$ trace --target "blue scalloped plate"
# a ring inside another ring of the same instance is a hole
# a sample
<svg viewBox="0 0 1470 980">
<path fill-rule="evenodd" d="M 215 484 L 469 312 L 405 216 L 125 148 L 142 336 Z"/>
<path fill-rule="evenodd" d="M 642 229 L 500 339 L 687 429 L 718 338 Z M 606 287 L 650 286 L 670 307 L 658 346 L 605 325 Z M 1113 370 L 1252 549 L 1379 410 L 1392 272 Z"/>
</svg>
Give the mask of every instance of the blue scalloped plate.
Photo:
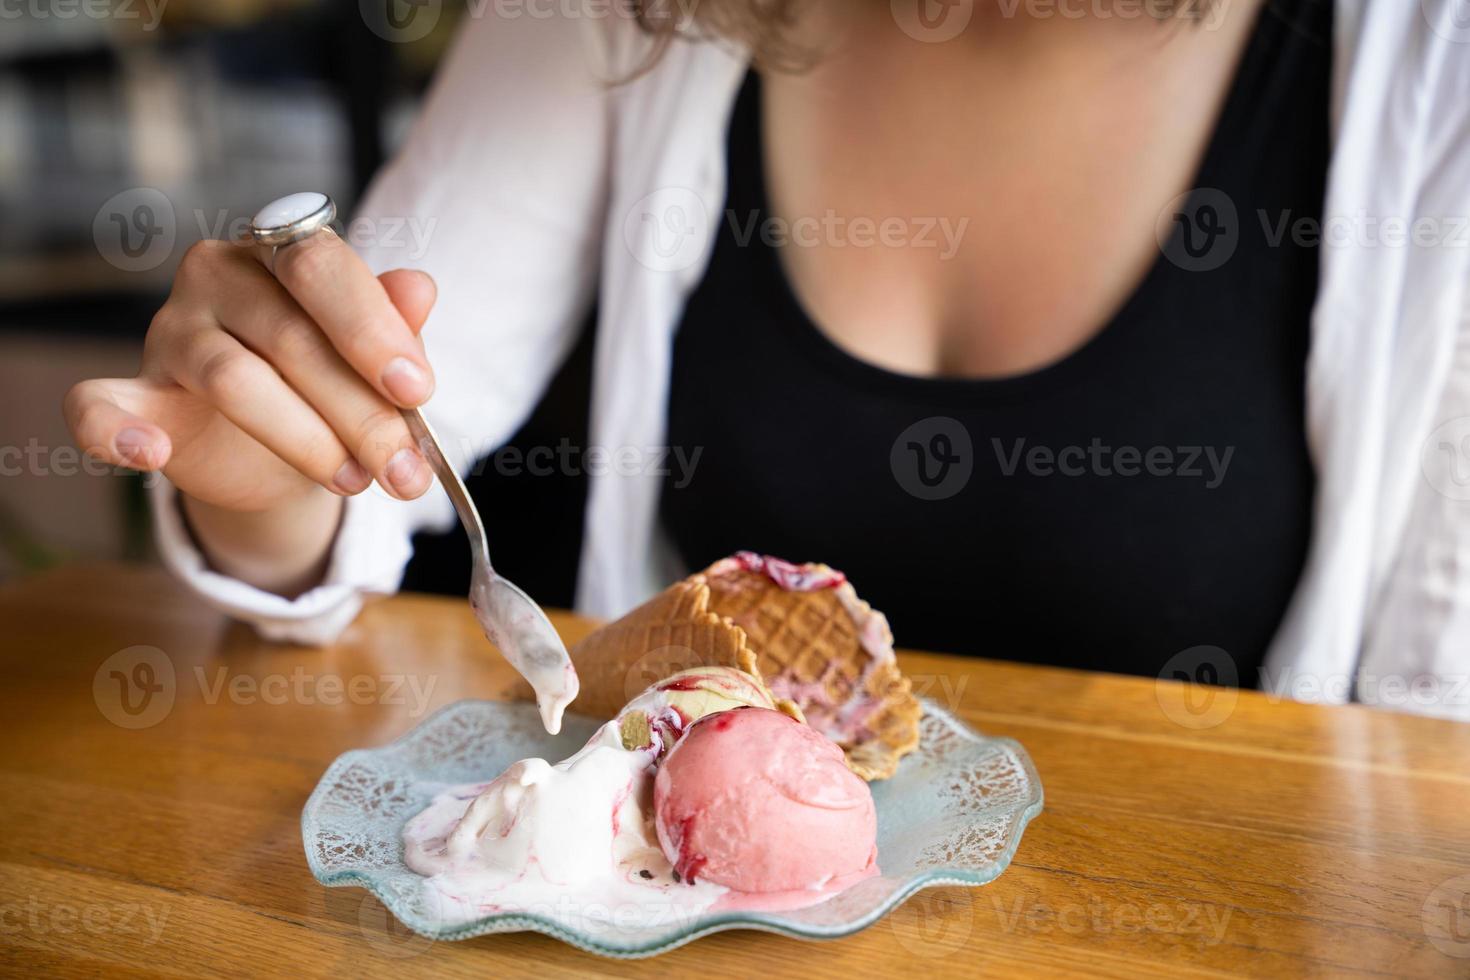
<svg viewBox="0 0 1470 980">
<path fill-rule="evenodd" d="M 623 958 L 652 956 L 721 930 L 747 928 L 812 939 L 841 938 L 871 925 L 919 889 L 940 885 L 984 885 L 1008 866 L 1028 822 L 1043 809 L 1042 785 L 1028 756 L 1015 740 L 982 736 L 945 711 L 926 701 L 919 748 L 904 760 L 893 778 L 871 784 L 877 810 L 880 877 L 869 878 L 820 904 L 788 912 L 723 912 L 630 927 L 615 920 L 561 917 L 556 914 L 494 914 L 466 923 L 438 919 L 418 876 L 403 864 L 402 827 L 446 785 L 484 781 L 523 757 L 564 758 L 574 753 L 599 726 L 594 720 L 568 715 L 560 736 L 545 734 L 534 705 L 465 700 L 444 708 L 390 746 L 346 752 L 330 766 L 306 804 L 301 821 L 306 857 L 315 877 L 325 885 L 367 887 L 405 926 L 430 939 L 459 940 L 496 932 L 538 931 L 599 955 Z"/>
</svg>

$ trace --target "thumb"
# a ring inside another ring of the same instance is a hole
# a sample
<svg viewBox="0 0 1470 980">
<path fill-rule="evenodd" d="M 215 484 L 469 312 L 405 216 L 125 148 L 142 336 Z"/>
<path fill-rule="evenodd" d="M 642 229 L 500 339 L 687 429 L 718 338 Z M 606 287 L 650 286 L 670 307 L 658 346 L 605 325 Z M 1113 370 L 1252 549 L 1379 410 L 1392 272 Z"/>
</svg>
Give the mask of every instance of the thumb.
<svg viewBox="0 0 1470 980">
<path fill-rule="evenodd" d="M 144 407 L 151 401 L 148 382 L 129 379 L 94 379 L 78 383 L 66 394 L 63 409 L 68 425 L 79 448 L 88 454 L 111 464 L 145 471 L 160 470 L 171 456 L 173 447 L 169 436 L 162 426 L 129 409 Z"/>
<path fill-rule="evenodd" d="M 437 285 L 429 274 L 420 270 L 396 269 L 384 273 L 378 277 L 392 302 L 416 335 L 420 332 L 437 298 Z"/>
</svg>

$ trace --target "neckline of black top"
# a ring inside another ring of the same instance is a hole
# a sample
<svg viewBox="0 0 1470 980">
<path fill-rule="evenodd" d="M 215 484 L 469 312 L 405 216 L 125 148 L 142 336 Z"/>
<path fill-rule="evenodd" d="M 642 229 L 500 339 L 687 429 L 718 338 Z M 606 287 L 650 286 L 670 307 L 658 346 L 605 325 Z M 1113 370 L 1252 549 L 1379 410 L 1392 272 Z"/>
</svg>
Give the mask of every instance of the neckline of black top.
<svg viewBox="0 0 1470 980">
<path fill-rule="evenodd" d="M 841 347 L 822 329 L 793 288 L 776 248 L 755 235 L 749 245 L 758 268 L 752 286 L 783 320 L 796 324 L 796 329 L 784 332 L 801 354 L 832 375 L 871 392 L 937 405 L 963 405 L 1018 401 L 1042 396 L 1085 376 L 1148 319 L 1137 315 L 1139 305 L 1156 292 L 1161 279 L 1180 272 L 1161 250 L 1121 304 L 1085 342 L 1050 363 L 1036 369 L 1007 376 L 976 378 L 913 375 L 889 369 L 865 360 Z M 1326 39 L 1312 37 L 1295 15 L 1282 11 L 1279 0 L 1266 0 L 1240 57 L 1214 126 L 1188 189 L 1192 196 L 1215 185 L 1225 137 L 1246 124 L 1255 92 L 1241 82 L 1268 74 L 1272 52 L 1292 33 L 1306 36 L 1314 43 L 1328 43 Z M 757 213 L 767 217 L 768 197 L 760 76 L 750 69 L 732 111 L 732 125 L 748 135 L 732 147 L 730 201 L 725 220 L 733 213 Z M 1300 0 L 1298 7 L 1327 1 Z M 1177 224 L 1172 234 L 1183 234 Z"/>
</svg>

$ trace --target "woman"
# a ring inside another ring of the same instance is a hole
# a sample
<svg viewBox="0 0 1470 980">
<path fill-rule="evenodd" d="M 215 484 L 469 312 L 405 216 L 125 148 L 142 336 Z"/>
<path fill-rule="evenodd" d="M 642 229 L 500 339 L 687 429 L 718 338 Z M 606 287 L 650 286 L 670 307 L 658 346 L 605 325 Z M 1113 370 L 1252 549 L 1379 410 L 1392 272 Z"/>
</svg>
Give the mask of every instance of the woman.
<svg viewBox="0 0 1470 980">
<path fill-rule="evenodd" d="M 591 441 L 613 460 L 593 475 L 577 605 L 586 613 L 615 616 L 678 572 L 740 546 L 843 566 L 908 644 L 1152 675 L 1190 648 L 1221 647 L 1239 676 L 1309 700 L 1363 700 L 1465 716 L 1470 597 L 1458 569 L 1470 528 L 1437 449 L 1419 457 L 1435 429 L 1468 413 L 1463 332 L 1470 253 L 1451 228 L 1470 208 L 1470 43 L 1452 5 L 1256 0 L 1204 4 L 968 2 L 708 1 L 687 25 L 590 6 L 551 17 L 487 7 L 465 30 L 408 145 L 369 195 L 363 259 L 328 235 L 271 255 L 222 242 L 194 248 L 150 332 L 139 379 L 83 383 L 67 401 L 78 442 L 104 457 L 165 472 L 156 507 L 165 559 L 203 594 L 271 636 L 328 640 L 356 614 L 363 594 L 395 589 L 413 528 L 450 519 L 392 406 L 423 404 L 467 464 L 505 440 L 534 403 L 591 304 L 599 309 Z M 417 272 L 406 271 L 404 220 L 432 229 Z M 1430 697 L 1386 697 L 1383 677 L 1432 682 Z M 696 463 L 676 481 L 655 447 L 671 447 Z M 1414 243 L 1388 240 L 1388 222 L 1414 226 Z"/>
</svg>

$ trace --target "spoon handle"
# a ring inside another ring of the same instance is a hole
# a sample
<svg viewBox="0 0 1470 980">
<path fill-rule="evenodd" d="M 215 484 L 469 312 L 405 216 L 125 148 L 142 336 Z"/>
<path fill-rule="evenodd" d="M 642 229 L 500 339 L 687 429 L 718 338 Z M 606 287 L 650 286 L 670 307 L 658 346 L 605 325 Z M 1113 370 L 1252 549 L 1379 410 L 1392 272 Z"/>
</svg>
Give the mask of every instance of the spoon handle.
<svg viewBox="0 0 1470 980">
<path fill-rule="evenodd" d="M 453 465 L 448 460 L 431 426 L 418 408 L 400 409 L 414 440 L 450 498 L 469 539 L 474 560 L 484 565 L 487 570 L 491 569 L 486 535 L 483 524 L 468 491 Z"/>
</svg>

